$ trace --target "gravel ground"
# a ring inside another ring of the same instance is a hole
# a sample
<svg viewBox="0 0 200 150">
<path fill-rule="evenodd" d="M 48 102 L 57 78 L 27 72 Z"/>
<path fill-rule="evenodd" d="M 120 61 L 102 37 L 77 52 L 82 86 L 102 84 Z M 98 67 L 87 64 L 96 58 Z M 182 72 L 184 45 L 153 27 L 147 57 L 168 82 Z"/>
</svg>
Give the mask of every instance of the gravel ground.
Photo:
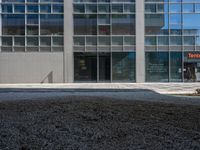
<svg viewBox="0 0 200 150">
<path fill-rule="evenodd" d="M 160 149 L 189 150 L 200 150 L 200 105 L 172 104 L 157 102 L 128 101 L 124 100 L 118 100 L 111 98 L 79 96 L 67 96 L 62 98 L 52 98 L 47 100 L 12 101 L 0 101 L 0 149 L 3 150 L 55 150 L 107 150 L 125 150 L 142 149 L 155 150 Z"/>
</svg>

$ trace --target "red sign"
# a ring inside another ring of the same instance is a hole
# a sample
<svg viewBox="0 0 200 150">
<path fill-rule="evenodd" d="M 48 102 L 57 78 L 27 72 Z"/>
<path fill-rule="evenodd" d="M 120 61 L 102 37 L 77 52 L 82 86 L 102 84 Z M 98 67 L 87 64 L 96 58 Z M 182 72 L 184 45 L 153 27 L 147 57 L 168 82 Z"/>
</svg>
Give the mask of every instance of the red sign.
<svg viewBox="0 0 200 150">
<path fill-rule="evenodd" d="M 200 59 L 200 53 L 188 53 L 188 59 Z"/>
</svg>

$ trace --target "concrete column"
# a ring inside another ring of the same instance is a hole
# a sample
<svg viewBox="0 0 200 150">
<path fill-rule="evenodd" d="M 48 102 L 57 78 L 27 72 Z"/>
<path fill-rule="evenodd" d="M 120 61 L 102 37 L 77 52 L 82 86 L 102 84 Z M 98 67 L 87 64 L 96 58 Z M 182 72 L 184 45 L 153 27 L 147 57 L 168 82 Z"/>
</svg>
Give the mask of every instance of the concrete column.
<svg viewBox="0 0 200 150">
<path fill-rule="evenodd" d="M 73 49 L 73 0 L 64 0 L 64 83 L 70 83 L 74 82 L 74 66 Z"/>
<path fill-rule="evenodd" d="M 144 42 L 144 30 L 145 32 L 144 24 L 145 26 L 144 17 L 144 10 L 145 12 L 144 5 L 144 0 L 136 0 L 136 82 L 141 83 L 145 82 L 145 59 Z"/>
<path fill-rule="evenodd" d="M 0 15 L 0 32 L 0 36 L 2 36 L 2 15 Z M 0 9 L 0 14 L 2 13 L 2 9 L 0 7 L 1 11 Z M 0 46 L 2 46 L 2 43 L 0 39 Z M 2 4 L 2 0 L 0 0 L 0 4 Z M 1 49 L 0 47 L 0 51 L 1 53 Z"/>
</svg>

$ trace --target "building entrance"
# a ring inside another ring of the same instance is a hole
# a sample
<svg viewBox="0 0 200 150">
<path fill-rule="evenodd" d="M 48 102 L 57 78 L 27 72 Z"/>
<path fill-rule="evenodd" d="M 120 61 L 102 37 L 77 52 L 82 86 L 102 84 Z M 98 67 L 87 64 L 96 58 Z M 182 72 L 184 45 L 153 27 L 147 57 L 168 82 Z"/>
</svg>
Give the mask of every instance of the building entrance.
<svg viewBox="0 0 200 150">
<path fill-rule="evenodd" d="M 200 82 L 200 63 L 194 62 L 195 63 L 189 62 L 185 62 L 184 65 L 184 81 L 187 82 Z"/>
<path fill-rule="evenodd" d="M 111 80 L 111 58 L 110 53 L 100 53 L 99 56 L 99 82 L 110 82 Z"/>
</svg>

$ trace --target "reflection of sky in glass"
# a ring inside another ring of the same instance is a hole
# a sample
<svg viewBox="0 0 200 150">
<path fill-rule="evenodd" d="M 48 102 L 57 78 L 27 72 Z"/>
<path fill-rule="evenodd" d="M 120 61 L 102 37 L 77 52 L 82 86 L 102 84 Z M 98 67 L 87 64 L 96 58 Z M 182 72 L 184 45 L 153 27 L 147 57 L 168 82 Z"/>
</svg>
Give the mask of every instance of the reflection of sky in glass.
<svg viewBox="0 0 200 150">
<path fill-rule="evenodd" d="M 164 6 L 164 11 L 163 18 L 160 18 L 160 22 L 164 23 L 162 24 L 164 25 L 160 28 L 163 30 L 172 29 L 194 29 L 199 30 L 200 28 L 200 14 L 196 13 L 195 14 L 195 10 L 197 13 L 199 9 L 200 11 L 200 4 L 195 4 L 197 5 L 191 4 L 183 4 L 179 3 L 171 4 L 165 3 Z M 183 0 L 183 2 L 192 2 L 191 0 L 187 1 L 188 0 Z M 181 6 L 182 8 L 183 13 L 179 13 L 181 12 Z M 168 2 L 168 0 L 165 0 L 163 1 Z M 180 2 L 178 1 L 172 1 L 175 2 Z M 169 13 L 170 11 L 170 15 Z M 159 14 L 158 12 L 157 14 Z"/>
<path fill-rule="evenodd" d="M 164 27 L 163 25 L 162 29 L 169 29 L 169 24 L 168 26 L 169 23 L 168 14 L 164 14 Z"/>
<path fill-rule="evenodd" d="M 154 45 L 163 46 L 163 45 L 178 46 L 176 47 L 169 47 L 169 49 L 177 50 L 181 50 L 177 47 L 179 46 L 184 45 L 184 50 L 200 50 L 200 0 L 166 0 L 152 1 L 148 0 L 148 3 L 145 3 L 146 8 L 145 19 L 145 35 L 147 35 L 145 38 L 145 46 L 150 46 L 145 49 L 152 50 L 158 50 L 161 48 L 159 47 L 149 47 Z M 195 44 L 198 47 L 194 47 Z M 167 47 L 166 50 L 168 49 Z"/>
<path fill-rule="evenodd" d="M 200 14 L 184 14 L 183 17 L 183 28 L 186 29 L 200 29 Z"/>
</svg>

